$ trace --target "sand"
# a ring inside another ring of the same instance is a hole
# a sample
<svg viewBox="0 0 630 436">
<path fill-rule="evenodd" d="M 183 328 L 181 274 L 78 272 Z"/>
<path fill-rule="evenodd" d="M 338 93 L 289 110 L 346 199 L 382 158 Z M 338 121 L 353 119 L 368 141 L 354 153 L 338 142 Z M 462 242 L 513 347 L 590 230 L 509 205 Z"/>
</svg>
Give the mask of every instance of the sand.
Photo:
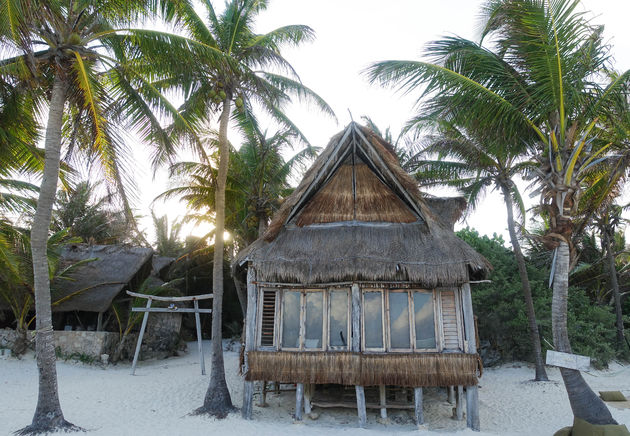
<svg viewBox="0 0 630 436">
<path fill-rule="evenodd" d="M 368 410 L 368 429 L 357 429 L 356 410 L 314 409 L 320 416 L 315 420 L 305 419 L 303 423 L 295 424 L 292 419 L 295 397 L 293 392 L 268 395 L 268 408 L 254 407 L 254 421 L 245 421 L 236 412 L 223 420 L 200 416 L 189 416 L 190 412 L 201 405 L 209 380 L 209 375 L 201 376 L 195 344 L 191 342 L 188 355 L 158 361 L 140 362 L 135 376 L 130 376 L 130 364 L 108 365 L 88 365 L 75 362 L 58 362 L 60 400 L 66 419 L 96 435 L 190 435 L 213 434 L 230 436 L 261 435 L 368 435 L 411 434 L 436 435 L 440 434 L 469 435 L 552 435 L 557 429 L 571 424 L 572 416 L 567 396 L 557 368 L 547 368 L 551 381 L 544 383 L 530 381 L 535 371 L 526 364 L 515 363 L 485 370 L 479 389 L 481 434 L 465 429 L 465 423 L 450 419 L 453 405 L 447 404 L 445 390 L 426 389 L 424 406 L 425 428 L 418 431 L 408 411 L 390 411 L 391 425 L 377 423 L 378 410 Z M 0 360 L 0 435 L 7 435 L 30 423 L 37 399 L 37 368 L 33 354 L 28 354 L 20 360 L 13 358 Z M 594 390 L 619 390 L 630 397 L 630 366 L 613 363 L 609 370 L 588 372 L 584 377 Z M 226 351 L 225 360 L 228 383 L 234 404 L 239 408 L 242 402 L 242 380 L 238 373 L 238 352 Z M 620 424 L 626 424 L 630 429 L 630 409 L 619 410 L 611 407 L 611 412 Z M 210 343 L 203 343 L 207 355 Z"/>
</svg>

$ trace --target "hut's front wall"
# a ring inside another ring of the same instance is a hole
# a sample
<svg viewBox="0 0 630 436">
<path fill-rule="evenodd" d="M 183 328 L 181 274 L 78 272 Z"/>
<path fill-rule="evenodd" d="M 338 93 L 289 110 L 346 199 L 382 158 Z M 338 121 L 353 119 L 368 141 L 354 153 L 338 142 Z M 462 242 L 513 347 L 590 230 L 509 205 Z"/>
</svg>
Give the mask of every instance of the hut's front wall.
<svg viewBox="0 0 630 436">
<path fill-rule="evenodd" d="M 402 353 L 463 352 L 463 329 L 460 291 L 456 288 L 443 288 L 430 290 L 413 287 L 366 287 L 361 288 L 359 310 L 360 331 L 356 333 L 360 339 L 360 351 L 371 353 Z M 258 303 L 256 349 L 267 351 L 351 351 L 352 337 L 352 295 L 350 287 L 297 288 L 293 287 L 268 286 L 259 288 Z"/>
<path fill-rule="evenodd" d="M 248 352 L 249 368 L 246 376 L 248 380 L 271 380 L 297 383 L 336 383 L 365 386 L 383 384 L 410 386 L 477 385 L 477 355 L 464 353 L 464 335 L 461 292 L 458 288 L 423 289 L 412 285 L 362 285 L 353 309 L 351 286 L 336 286 L 303 288 L 269 284 L 258 289 L 255 351 Z M 357 334 L 359 348 L 353 348 L 353 316 L 359 328 Z"/>
</svg>

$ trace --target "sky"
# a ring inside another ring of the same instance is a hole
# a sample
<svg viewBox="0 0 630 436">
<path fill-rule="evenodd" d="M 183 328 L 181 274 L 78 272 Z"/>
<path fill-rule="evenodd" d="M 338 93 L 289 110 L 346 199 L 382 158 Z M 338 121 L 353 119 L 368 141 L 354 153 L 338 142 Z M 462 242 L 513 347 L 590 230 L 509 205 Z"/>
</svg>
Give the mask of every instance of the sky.
<svg viewBox="0 0 630 436">
<path fill-rule="evenodd" d="M 258 16 L 257 30 L 262 33 L 287 24 L 306 24 L 316 31 L 316 41 L 282 51 L 298 73 L 303 83 L 324 98 L 337 114 L 337 121 L 321 114 L 313 107 L 294 105 L 288 108 L 287 113 L 313 145 L 324 147 L 332 136 L 341 130 L 352 120 L 358 121 L 366 114 L 383 130 L 389 126 L 396 135 L 413 112 L 414 96 L 397 94 L 392 90 L 369 84 L 361 72 L 372 62 L 392 59 L 419 60 L 426 43 L 447 35 L 456 35 L 470 39 L 477 39 L 481 0 L 443 0 L 439 2 L 420 0 L 270 0 L 268 9 Z M 630 10 L 630 0 L 582 0 L 583 7 L 595 24 L 603 24 L 605 39 L 613 46 L 612 52 L 617 70 L 630 70 L 630 27 L 626 21 Z M 149 207 L 153 207 L 158 215 L 166 213 L 173 220 L 186 214 L 185 205 L 176 201 L 152 203 L 153 198 L 170 186 L 168 176 L 163 169 L 153 178 L 146 149 L 137 148 L 135 175 L 140 191 L 138 213 L 145 216 L 140 223 L 152 235 Z M 478 208 L 456 227 L 470 226 L 487 235 L 500 234 L 508 241 L 505 207 L 498 192 L 489 192 Z M 193 229 L 189 226 L 183 232 L 203 233 L 204 229 Z M 533 206 L 535 198 L 529 201 Z"/>
</svg>

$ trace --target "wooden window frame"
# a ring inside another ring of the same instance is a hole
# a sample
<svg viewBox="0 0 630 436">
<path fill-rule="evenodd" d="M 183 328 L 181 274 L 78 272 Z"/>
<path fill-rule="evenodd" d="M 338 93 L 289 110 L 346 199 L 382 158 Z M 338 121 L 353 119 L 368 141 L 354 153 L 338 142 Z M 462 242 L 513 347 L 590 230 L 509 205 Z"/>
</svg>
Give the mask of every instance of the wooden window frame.
<svg viewBox="0 0 630 436">
<path fill-rule="evenodd" d="M 386 352 L 401 353 L 409 353 L 414 351 L 415 337 L 415 316 L 413 320 L 411 316 L 413 305 L 413 301 L 411 301 L 412 292 L 408 289 L 388 289 L 386 293 L 386 305 L 385 310 L 386 320 L 385 324 L 387 328 L 387 334 L 385 335 L 387 339 L 385 345 Z M 409 334 L 410 348 L 392 348 L 391 341 L 391 332 L 390 301 L 389 295 L 392 293 L 407 293 L 407 301 Z"/>
<path fill-rule="evenodd" d="M 454 293 L 455 311 L 457 330 L 459 351 L 464 353 L 464 340 L 462 302 L 461 300 L 462 294 L 459 287 L 454 287 L 450 288 L 439 288 L 435 290 L 435 294 L 440 296 L 437 299 L 440 305 L 439 316 L 439 325 L 441 338 L 440 339 L 440 351 L 446 350 L 443 328 L 444 324 L 442 306 L 442 291 L 451 291 Z M 451 349 L 447 349 L 451 352 L 458 352 L 457 350 Z"/>
<path fill-rule="evenodd" d="M 332 351 L 348 351 L 351 349 L 352 339 L 352 295 L 351 288 L 347 288 L 330 288 L 326 289 L 327 299 L 327 304 L 324 316 L 326 324 L 326 335 L 327 339 L 326 346 L 327 350 Z M 347 331 L 346 329 L 347 336 L 346 340 L 347 344 L 346 346 L 334 346 L 330 345 L 330 305 L 332 301 L 330 294 L 332 292 L 338 292 L 340 291 L 345 291 L 347 295 Z"/>
<path fill-rule="evenodd" d="M 281 307 L 279 303 L 282 294 L 281 290 L 273 288 L 261 287 L 258 296 L 257 319 L 257 326 L 256 343 L 259 350 L 277 350 L 279 347 L 279 328 L 281 325 L 279 322 L 279 307 Z M 262 346 L 262 323 L 264 292 L 275 292 L 274 323 L 274 329 L 273 346 Z"/>
<path fill-rule="evenodd" d="M 388 289 L 377 288 L 361 289 L 361 350 L 367 352 L 385 352 L 387 344 L 386 329 L 385 304 L 385 295 Z M 365 329 L 365 293 L 381 293 L 381 315 L 382 347 L 372 347 L 370 348 L 366 347 L 365 338 L 366 338 Z"/>
<path fill-rule="evenodd" d="M 411 327 L 413 338 L 412 344 L 413 352 L 423 353 L 434 352 L 441 352 L 443 348 L 441 335 L 442 329 L 440 320 L 441 318 L 441 305 L 438 309 L 438 305 L 437 290 L 429 290 L 418 288 L 414 288 L 409 290 L 409 294 L 411 306 L 409 308 L 414 310 L 410 315 L 413 321 Z M 417 348 L 416 343 L 415 309 L 415 303 L 413 297 L 415 292 L 422 293 L 431 294 L 431 298 L 433 309 L 434 330 L 436 347 L 434 348 Z"/>
<path fill-rule="evenodd" d="M 296 288 L 283 288 L 279 293 L 281 301 L 279 305 L 277 297 L 276 307 L 278 332 L 277 345 L 276 350 L 300 352 L 302 351 L 311 352 L 319 352 L 327 350 L 327 332 L 328 326 L 327 313 L 328 297 L 326 289 Z M 306 294 L 309 292 L 318 292 L 322 294 L 322 333 L 321 346 L 317 348 L 305 348 L 306 319 Z M 284 295 L 286 291 L 293 292 L 299 292 L 299 306 L 300 310 L 299 315 L 299 330 L 298 335 L 299 343 L 299 347 L 285 347 L 282 345 L 283 333 L 283 313 Z M 260 332 L 261 319 L 258 324 Z"/>
</svg>

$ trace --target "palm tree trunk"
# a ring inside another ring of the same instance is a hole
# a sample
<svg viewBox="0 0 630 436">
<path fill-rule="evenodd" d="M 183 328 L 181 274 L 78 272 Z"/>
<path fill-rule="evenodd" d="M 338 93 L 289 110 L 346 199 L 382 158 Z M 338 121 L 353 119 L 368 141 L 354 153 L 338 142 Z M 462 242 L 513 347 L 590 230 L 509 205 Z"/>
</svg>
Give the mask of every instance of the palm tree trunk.
<svg viewBox="0 0 630 436">
<path fill-rule="evenodd" d="M 228 96 L 223 103 L 219 132 L 219 164 L 215 197 L 215 235 L 213 265 L 213 300 L 212 323 L 212 364 L 210 382 L 202 407 L 198 412 L 211 414 L 223 419 L 230 411 L 234 410 L 226 381 L 222 345 L 222 312 L 223 290 L 224 233 L 225 209 L 225 192 L 229 157 L 227 131 L 230 114 L 230 97 Z"/>
<path fill-rule="evenodd" d="M 562 240 L 557 248 L 552 301 L 552 328 L 554 344 L 557 351 L 572 353 L 568 335 L 567 322 L 568 286 L 570 255 L 568 242 Z M 565 368 L 559 368 L 567 391 L 574 416 L 596 425 L 617 424 L 604 402 L 594 393 L 585 381 L 579 371 Z"/>
<path fill-rule="evenodd" d="M 36 318 L 36 353 L 39 376 L 39 394 L 35 413 L 31 425 L 19 431 L 18 434 L 31 434 L 52 431 L 61 428 L 71 429 L 75 427 L 65 420 L 61 409 L 58 392 L 54 338 L 52 319 L 51 300 L 47 246 L 52 210 L 56 193 L 60 162 L 61 137 L 62 122 L 67 86 L 63 79 L 57 76 L 54 81 L 50 103 L 45 142 L 45 164 L 36 211 L 31 230 L 31 245 L 33 265 Z"/>
<path fill-rule="evenodd" d="M 535 362 L 535 381 L 548 381 L 548 379 L 544 365 L 542 354 L 539 331 L 537 326 L 532 294 L 524 257 L 522 253 L 515 229 L 513 214 L 513 204 L 509 188 L 504 186 L 502 189 L 507 209 L 508 219 L 508 228 L 513 249 L 518 267 L 520 277 L 526 306 L 531 342 L 533 347 Z"/>
<path fill-rule="evenodd" d="M 625 344 L 623 318 L 619 285 L 617 275 L 613 244 L 608 232 L 604 229 L 603 236 L 603 241 L 606 247 L 607 261 L 609 269 L 609 277 L 614 299 L 616 316 L 617 343 L 618 349 L 624 348 Z"/>
</svg>

